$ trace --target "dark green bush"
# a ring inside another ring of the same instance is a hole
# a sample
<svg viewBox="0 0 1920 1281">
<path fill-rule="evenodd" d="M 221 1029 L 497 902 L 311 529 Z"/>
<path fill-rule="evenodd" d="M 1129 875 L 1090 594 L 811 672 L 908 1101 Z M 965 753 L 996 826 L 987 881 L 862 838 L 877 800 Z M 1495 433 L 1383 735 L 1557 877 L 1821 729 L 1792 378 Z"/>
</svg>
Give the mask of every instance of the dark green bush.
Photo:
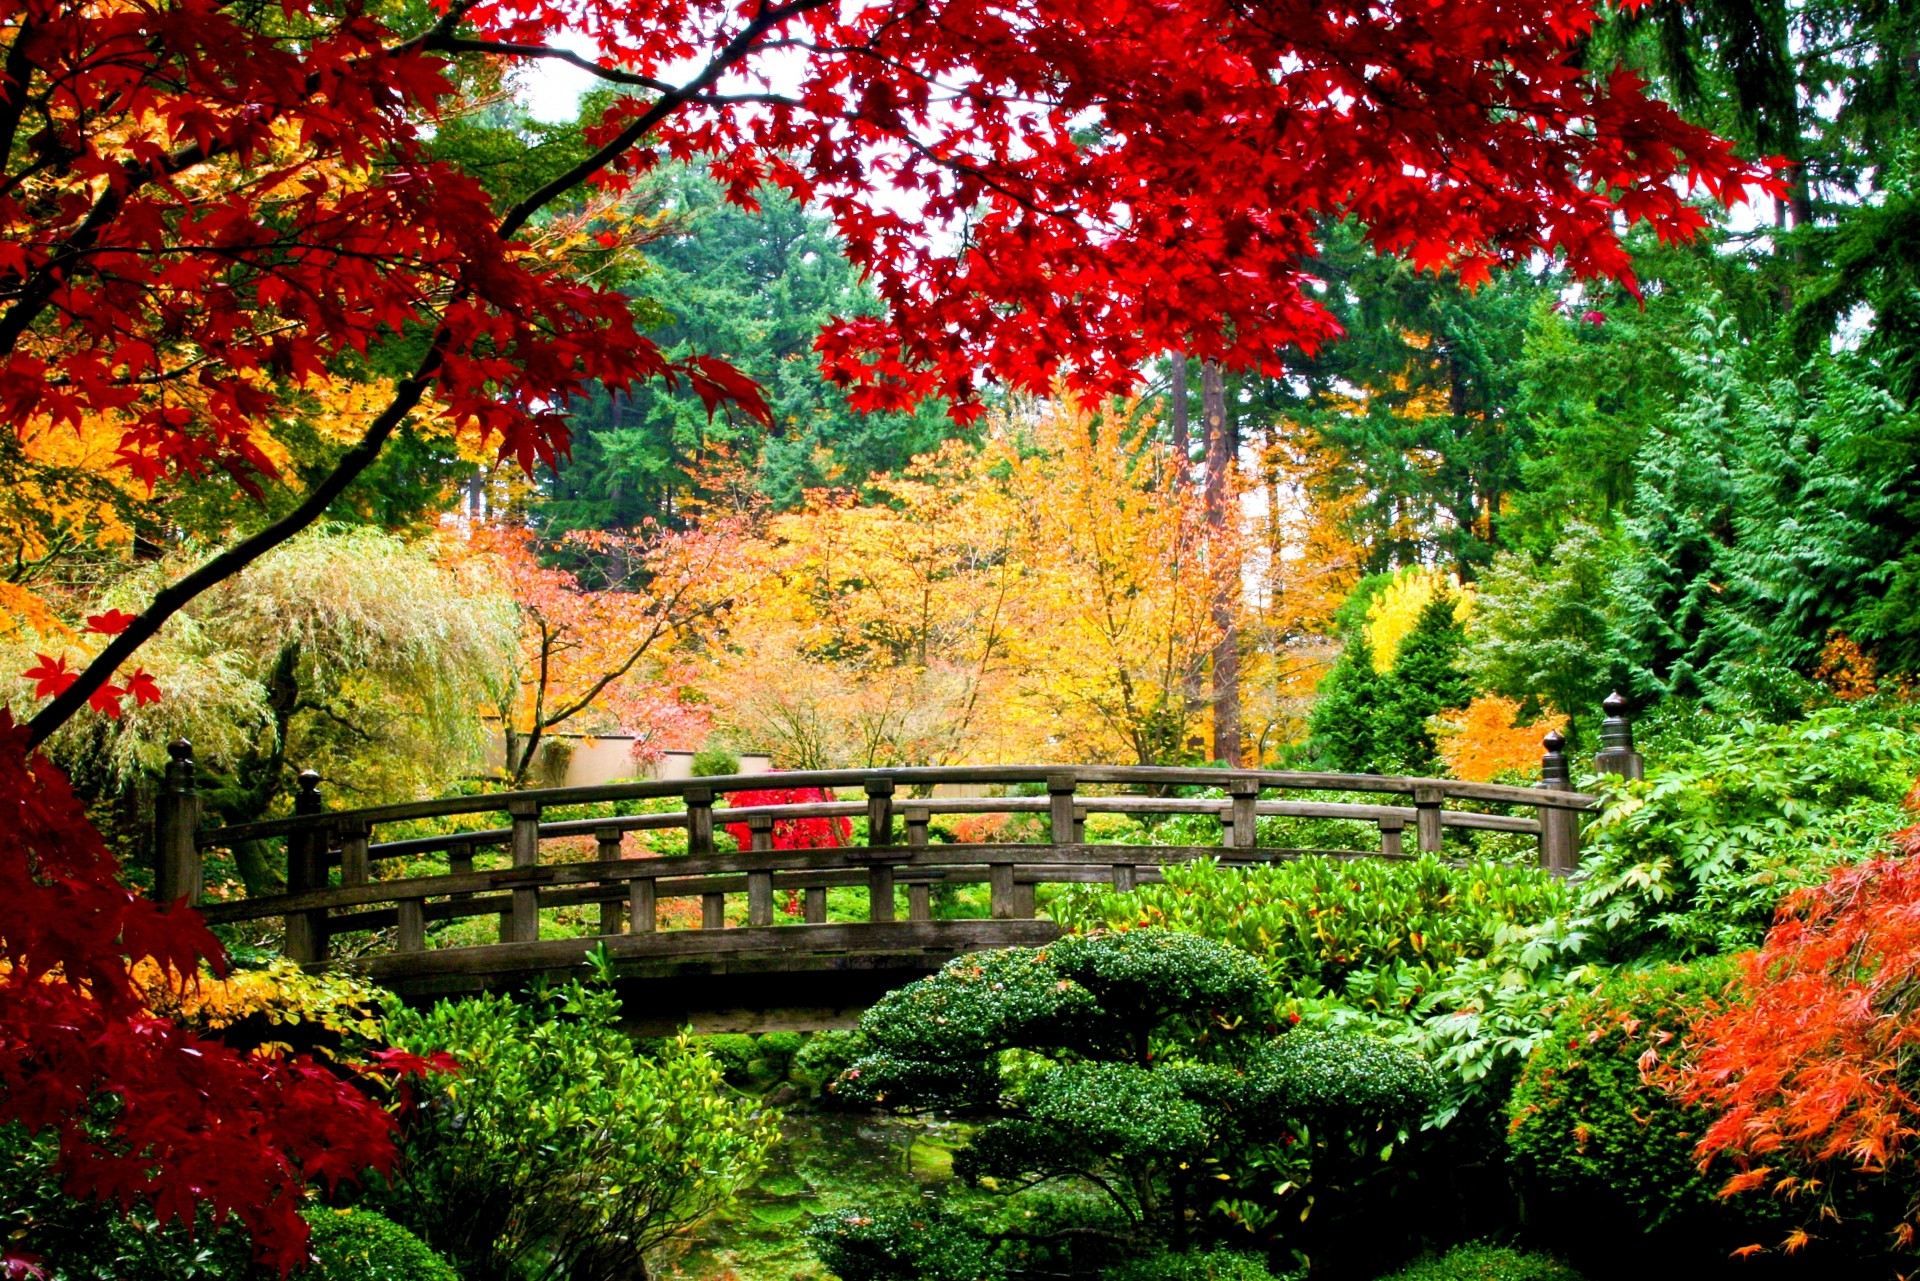
<svg viewBox="0 0 1920 1281">
<path fill-rule="evenodd" d="M 1489 1244 L 1477 1243 L 1457 1247 L 1438 1257 L 1421 1260 L 1395 1273 L 1384 1281 L 1584 1281 L 1579 1273 L 1550 1256 L 1519 1251 Z"/>
<path fill-rule="evenodd" d="M 305 1275 L 312 1281 L 461 1281 L 453 1268 L 412 1233 L 383 1216 L 369 1210 L 316 1208 L 303 1213 L 313 1232 L 310 1247 L 315 1263 Z"/>
<path fill-rule="evenodd" d="M 1735 975 L 1729 962 L 1715 961 L 1616 974 L 1595 992 L 1573 1002 L 1555 1023 L 1551 1035 L 1528 1061 L 1509 1105 L 1509 1146 L 1525 1173 L 1555 1190 L 1582 1198 L 1600 1197 L 1627 1211 L 1634 1223 L 1654 1228 L 1681 1219 L 1723 1216 L 1729 1212 L 1714 1194 L 1724 1178 L 1700 1173 L 1692 1149 L 1711 1118 L 1704 1112 L 1682 1108 L 1642 1076 L 1642 1056 L 1676 1047 L 1688 1024 L 1688 1010 L 1723 994 Z"/>
<path fill-rule="evenodd" d="M 1432 1074 L 1416 1056 L 1360 1034 L 1297 1031 L 1274 1037 L 1269 987 L 1257 961 L 1242 951 L 1196 935 L 1146 929 L 1062 939 L 1053 945 L 960 957 L 935 976 L 891 993 L 868 1012 L 861 1029 L 868 1049 L 834 1084 L 840 1098 L 911 1110 L 964 1106 L 990 1116 L 955 1155 L 954 1170 L 965 1182 L 998 1190 L 1038 1187 L 1078 1188 L 1104 1196 L 1138 1240 L 1171 1241 L 1198 1225 L 1201 1235 L 1287 1230 L 1341 1181 L 1316 1182 L 1336 1169 L 1363 1181 L 1428 1110 L 1436 1097 Z M 1022 1250 L 1065 1248 L 1029 1227 L 1022 1233 Z M 1082 1250 L 1071 1265 L 1084 1275 L 1090 1262 Z"/>
<path fill-rule="evenodd" d="M 855 1029 L 836 1029 L 810 1034 L 789 1061 L 789 1078 L 813 1094 L 819 1094 L 864 1051 L 864 1041 Z"/>
<path fill-rule="evenodd" d="M 743 1081 L 750 1065 L 758 1055 L 754 1038 L 746 1034 L 723 1034 L 711 1035 L 700 1039 L 702 1045 L 720 1067 L 730 1081 Z"/>
</svg>

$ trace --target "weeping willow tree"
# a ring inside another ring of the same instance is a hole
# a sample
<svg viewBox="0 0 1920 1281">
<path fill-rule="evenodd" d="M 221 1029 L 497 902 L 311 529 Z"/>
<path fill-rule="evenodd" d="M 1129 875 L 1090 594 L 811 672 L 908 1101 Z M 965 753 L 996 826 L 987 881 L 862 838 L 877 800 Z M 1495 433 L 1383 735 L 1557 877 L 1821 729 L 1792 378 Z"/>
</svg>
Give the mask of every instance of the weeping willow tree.
<svg viewBox="0 0 1920 1281">
<path fill-rule="evenodd" d="M 333 526 L 310 530 L 195 602 L 142 651 L 143 662 L 166 696 L 156 704 L 129 708 L 120 719 L 81 718 L 49 745 L 57 758 L 103 809 L 137 815 L 164 761 L 166 743 L 179 736 L 193 741 L 209 818 L 224 823 L 248 822 L 287 810 L 299 770 L 318 770 L 335 805 L 386 802 L 433 795 L 480 767 L 487 741 L 481 710 L 498 699 L 488 686 L 516 642 L 511 602 L 496 589 L 467 582 L 443 561 L 434 540 L 411 541 L 374 528 Z M 163 559 L 92 592 L 85 612 L 137 605 L 179 567 Z M 284 875 L 264 849 L 242 849 L 235 856 L 249 893 L 270 892 Z"/>
</svg>

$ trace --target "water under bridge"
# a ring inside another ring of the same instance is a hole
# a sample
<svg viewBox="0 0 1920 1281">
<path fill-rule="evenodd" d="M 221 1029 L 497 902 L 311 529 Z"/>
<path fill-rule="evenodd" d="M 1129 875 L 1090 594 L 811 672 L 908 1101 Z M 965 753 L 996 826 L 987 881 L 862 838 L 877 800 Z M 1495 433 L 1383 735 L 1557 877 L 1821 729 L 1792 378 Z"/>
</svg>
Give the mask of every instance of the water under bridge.
<svg viewBox="0 0 1920 1281">
<path fill-rule="evenodd" d="M 1422 852 L 1470 857 L 1459 834 L 1491 830 L 1533 839 L 1541 866 L 1566 875 L 1576 866 L 1579 822 L 1597 798 L 1573 790 L 1559 735 L 1549 735 L 1540 784 L 1530 787 L 1430 778 L 1283 771 L 1077 765 L 963 766 L 791 772 L 509 792 L 344 810 L 326 809 L 314 774 L 304 774 L 292 817 L 223 828 L 201 828 L 190 749 L 177 742 L 156 813 L 157 894 L 196 902 L 209 923 L 248 927 L 307 967 L 344 966 L 412 1001 L 497 990 L 578 973 L 594 948 L 605 948 L 635 1029 L 657 1034 L 689 1023 L 704 1032 L 846 1025 L 880 994 L 971 950 L 1045 943 L 1060 931 L 1035 909 L 1039 886 L 1092 882 L 1123 890 L 1159 880 L 1164 866 L 1204 857 L 1242 866 L 1321 853 L 1338 858 L 1410 859 Z M 249 840 L 285 846 L 285 893 L 207 902 L 201 884 L 204 856 Z M 1369 850 L 1321 850 L 1261 845 L 1259 819 L 1271 816 L 1344 820 L 1373 830 Z M 1183 830 L 1218 834 L 1217 842 L 1183 845 L 1088 842 L 1087 820 L 1107 813 L 1147 820 L 1202 815 Z M 1032 839 L 966 843 L 935 839 L 935 822 L 955 815 L 1024 815 Z M 865 818 L 863 842 L 790 849 L 777 836 L 796 820 Z M 1637 774 L 1640 760 L 1612 699 L 1601 769 Z M 810 789 L 831 799 L 776 805 L 731 804 L 736 795 L 773 789 Z M 957 916 L 951 886 L 970 886 L 985 916 Z M 638 833 L 677 831 L 672 855 L 654 852 Z M 748 835 L 736 850 L 715 839 L 716 823 Z M 595 817 L 554 817 L 554 811 L 589 805 Z"/>
</svg>

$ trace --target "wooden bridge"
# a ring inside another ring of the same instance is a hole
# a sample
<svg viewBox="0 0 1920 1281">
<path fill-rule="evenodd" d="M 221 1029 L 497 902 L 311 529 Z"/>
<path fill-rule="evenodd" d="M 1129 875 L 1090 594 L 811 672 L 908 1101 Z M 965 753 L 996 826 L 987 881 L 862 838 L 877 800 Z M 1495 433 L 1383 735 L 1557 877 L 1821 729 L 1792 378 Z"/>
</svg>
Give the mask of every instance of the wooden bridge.
<svg viewBox="0 0 1920 1281">
<path fill-rule="evenodd" d="M 252 923 L 308 967 L 343 964 L 411 1001 L 509 987 L 577 972 L 593 949 L 604 946 L 638 1030 L 658 1033 L 689 1023 L 708 1031 L 844 1025 L 881 993 L 971 950 L 1048 942 L 1060 931 L 1035 911 L 1038 885 L 1099 882 L 1121 890 L 1160 879 L 1161 867 L 1206 856 L 1241 866 L 1323 853 L 1340 858 L 1411 859 L 1419 851 L 1447 854 L 1449 832 L 1496 831 L 1533 836 L 1541 865 L 1563 875 L 1576 867 L 1579 818 L 1597 799 L 1572 790 L 1559 735 L 1547 736 L 1541 783 L 1532 788 L 1429 778 L 1219 769 L 1048 765 L 819 771 L 533 790 L 328 812 L 313 774 L 304 774 L 292 818 L 201 831 L 190 748 L 177 742 L 156 816 L 157 895 L 196 902 L 210 924 Z M 203 855 L 245 841 L 285 842 L 288 892 L 252 900 L 202 901 Z M 1208 816 L 1218 822 L 1218 845 L 1088 844 L 1084 824 L 1095 814 Z M 1269 816 L 1350 820 L 1376 829 L 1370 852 L 1260 846 L 1257 820 Z M 940 815 L 1042 815 L 1043 840 L 943 844 L 929 830 Z M 823 848 L 775 848 L 776 825 L 790 820 L 866 818 L 865 844 Z M 987 917 L 961 920 L 934 909 L 939 886 L 986 885 Z M 1629 729 L 1612 699 L 1601 769 L 1637 774 Z M 733 795 L 772 787 L 817 789 L 838 799 L 801 804 L 731 806 Z M 449 945 L 446 923 L 497 917 L 497 941 Z M 662 857 L 628 840 L 631 833 L 682 831 L 687 853 Z M 662 928 L 669 900 L 698 901 L 697 928 Z M 430 820 L 443 834 L 379 841 L 380 830 Z M 716 848 L 715 822 L 747 828 L 747 849 Z M 840 916 L 851 896 L 863 921 L 828 920 L 828 890 L 839 886 Z M 592 805 L 613 811 L 603 818 L 548 820 L 553 809 Z M 570 910 L 598 932 L 562 938 L 558 913 Z M 1027 787 L 1031 795 L 952 796 L 951 792 Z M 1368 801 L 1302 799 L 1327 792 L 1363 794 Z M 1180 798 L 1174 790 L 1221 789 L 1218 798 Z M 379 874 L 403 860 L 416 866 L 400 876 Z M 445 870 L 413 875 L 422 860 Z M 655 813 L 664 797 L 680 808 Z"/>
</svg>

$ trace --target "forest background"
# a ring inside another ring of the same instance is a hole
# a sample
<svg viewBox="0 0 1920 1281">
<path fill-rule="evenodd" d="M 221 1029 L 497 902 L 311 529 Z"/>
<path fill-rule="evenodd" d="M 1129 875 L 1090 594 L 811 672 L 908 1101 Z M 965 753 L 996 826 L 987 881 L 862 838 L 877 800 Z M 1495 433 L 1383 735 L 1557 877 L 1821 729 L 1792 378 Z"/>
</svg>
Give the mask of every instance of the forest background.
<svg viewBox="0 0 1920 1281">
<path fill-rule="evenodd" d="M 1798 167 L 1789 198 L 1716 220 L 1695 245 L 1631 242 L 1642 293 L 1572 282 L 1543 260 L 1476 284 L 1375 254 L 1354 224 L 1329 225 L 1315 273 L 1347 336 L 1266 376 L 1175 358 L 1136 399 L 1095 404 L 1001 393 L 964 429 L 934 400 L 911 412 L 858 413 L 812 354 L 827 319 L 880 307 L 820 216 L 772 188 L 750 214 L 696 166 L 662 168 L 620 201 L 557 219 L 550 235 L 621 246 L 606 263 L 669 352 L 724 354 L 765 388 L 772 421 L 710 412 L 697 394 L 657 384 L 571 406 L 571 453 L 530 478 L 431 425 L 407 426 L 318 528 L 193 604 L 141 653 L 148 679 L 175 696 L 70 723 L 52 747 L 102 812 L 137 813 L 175 736 L 188 736 L 220 779 L 213 806 L 230 822 L 284 809 L 297 768 L 319 768 L 343 802 L 396 799 L 565 768 L 551 735 L 628 734 L 640 768 L 666 747 L 768 751 L 781 766 L 1051 759 L 1156 763 L 1206 761 L 1524 774 L 1549 721 L 1587 738 L 1601 695 L 1618 687 L 1642 710 L 1671 697 L 1733 699 L 1780 711 L 1782 673 L 1818 676 L 1855 695 L 1920 667 L 1920 510 L 1915 504 L 1913 181 L 1912 89 L 1891 52 L 1905 36 L 1897 13 L 1824 6 L 1777 11 L 1752 33 L 1713 7 L 1687 25 L 1642 8 L 1597 32 L 1594 57 L 1620 60 L 1752 155 L 1784 154 Z M 10 445 L 0 515 L 12 555 L 1 588 L 9 705 L 24 711 L 90 635 L 81 620 L 138 605 L 201 552 L 256 527 L 299 497 L 296 483 L 257 501 L 221 472 L 149 501 L 143 481 L 112 464 L 119 430 L 102 420 Z M 479 83 L 433 145 L 480 169 L 501 194 L 534 185 L 583 147 L 580 124 L 535 121 L 510 82 Z M 337 383 L 258 443 L 290 477 L 325 475 L 380 400 L 378 381 Z M 1424 622 L 1440 650 L 1397 651 L 1436 593 L 1453 603 Z"/>
</svg>

